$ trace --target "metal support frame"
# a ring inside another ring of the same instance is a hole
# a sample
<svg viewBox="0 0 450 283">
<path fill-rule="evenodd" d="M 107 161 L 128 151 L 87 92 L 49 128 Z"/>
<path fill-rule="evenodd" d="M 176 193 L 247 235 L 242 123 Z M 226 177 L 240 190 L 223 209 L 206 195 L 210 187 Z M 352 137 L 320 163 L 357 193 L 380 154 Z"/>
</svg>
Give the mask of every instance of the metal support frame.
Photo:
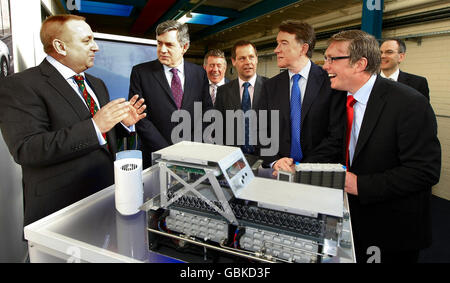
<svg viewBox="0 0 450 283">
<path fill-rule="evenodd" d="M 193 193 L 199 198 L 205 202 L 217 212 L 233 224 L 238 225 L 238 222 L 227 200 L 219 183 L 214 174 L 213 170 L 205 168 L 204 167 L 205 175 L 200 178 L 192 184 L 189 184 L 168 167 L 166 161 L 159 161 L 160 171 L 160 195 L 161 207 L 166 208 L 181 197 L 189 192 Z M 205 180 L 208 179 L 216 196 L 222 205 L 223 210 L 218 207 L 211 201 L 205 197 L 195 189 Z M 174 193 L 174 197 L 170 200 L 168 200 L 167 189 L 168 191 L 168 182 L 171 176 L 174 178 L 185 187 Z"/>
</svg>

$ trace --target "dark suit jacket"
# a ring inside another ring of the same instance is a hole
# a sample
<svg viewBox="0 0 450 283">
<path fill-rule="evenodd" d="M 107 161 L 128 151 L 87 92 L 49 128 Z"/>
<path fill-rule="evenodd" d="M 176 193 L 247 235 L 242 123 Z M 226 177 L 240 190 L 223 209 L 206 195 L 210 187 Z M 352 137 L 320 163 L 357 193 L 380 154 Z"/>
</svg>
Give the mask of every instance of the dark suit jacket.
<svg viewBox="0 0 450 283">
<path fill-rule="evenodd" d="M 113 161 L 116 148 L 116 133 L 114 129 L 107 133 L 107 138 L 110 150 L 105 146 L 100 146 L 97 137 L 90 112 L 78 95 L 51 64 L 45 59 L 40 65 L 6 78 L 1 82 L 0 93 L 0 125 L 4 139 L 14 160 L 22 166 L 24 194 L 24 224 L 26 225 L 77 201 L 114 183 Z M 86 74 L 86 78 L 94 91 L 102 107 L 109 101 L 109 95 L 103 82 L 95 77 Z"/>
<path fill-rule="evenodd" d="M 352 226 L 355 240 L 357 255 L 366 254 L 367 247 L 374 246 L 381 248 L 381 257 L 384 250 L 408 250 L 424 248 L 429 245 L 431 240 L 430 202 L 431 187 L 439 181 L 441 162 L 441 152 L 440 145 L 437 135 L 437 125 L 435 115 L 430 105 L 423 95 L 411 88 L 385 79 L 378 76 L 371 93 L 368 101 L 356 146 L 353 161 L 349 171 L 357 174 L 358 197 L 349 195 Z"/>
<path fill-rule="evenodd" d="M 234 111 L 242 109 L 240 93 L 239 79 L 235 79 L 226 84 L 219 87 L 217 91 L 216 101 L 215 108 L 221 112 L 223 119 L 223 138 L 224 136 L 223 144 L 235 146 L 239 146 L 237 139 L 237 121 L 234 122 L 234 142 L 229 144 L 226 141 L 226 129 L 231 126 L 226 124 L 226 110 L 232 110 Z M 255 105 L 260 102 L 259 101 L 263 87 L 263 83 L 268 79 L 266 77 L 257 75 L 254 89 L 252 105 L 252 109 L 255 109 Z"/>
<path fill-rule="evenodd" d="M 144 98 L 147 106 L 147 116 L 136 124 L 136 129 L 142 143 L 140 148 L 143 152 L 143 160 L 145 168 L 151 166 L 151 153 L 172 144 L 171 134 L 173 129 L 177 126 L 177 122 L 171 122 L 172 113 L 177 110 L 170 86 L 165 76 L 163 65 L 157 60 L 133 66 L 130 81 L 130 97 L 137 93 Z M 201 67 L 191 63 L 184 61 L 185 74 L 184 91 L 182 102 L 181 110 L 185 110 L 190 114 L 191 122 L 191 133 L 183 133 L 186 134 L 191 134 L 190 140 L 194 140 L 194 124 L 203 124 L 195 119 L 203 117 L 194 117 L 194 102 L 201 102 L 203 112 L 212 108 L 212 102 L 209 92 L 209 88 L 207 76 L 205 70 Z"/>
<path fill-rule="evenodd" d="M 302 162 L 336 162 L 340 161 L 340 154 L 343 142 L 342 133 L 344 131 L 345 107 L 346 96 L 344 92 L 339 92 L 331 89 L 327 73 L 316 64 L 312 63 L 302 104 L 301 119 L 301 144 L 303 155 Z M 291 133 L 290 110 L 290 89 L 289 74 L 287 70 L 265 82 L 261 97 L 255 108 L 258 110 L 279 110 L 279 150 L 277 155 L 273 156 L 261 156 L 264 161 L 264 165 L 267 166 L 274 161 L 284 157 L 290 157 Z M 272 136 L 270 122 L 271 116 L 269 112 L 268 129 L 260 126 L 259 131 L 268 131 L 270 137 Z"/>
<path fill-rule="evenodd" d="M 430 100 L 429 93 L 429 89 L 427 81 L 425 77 L 423 77 L 416 75 L 404 72 L 400 70 L 398 78 L 398 82 L 399 82 L 403 83 L 415 89 L 421 93 L 429 100 Z"/>
</svg>

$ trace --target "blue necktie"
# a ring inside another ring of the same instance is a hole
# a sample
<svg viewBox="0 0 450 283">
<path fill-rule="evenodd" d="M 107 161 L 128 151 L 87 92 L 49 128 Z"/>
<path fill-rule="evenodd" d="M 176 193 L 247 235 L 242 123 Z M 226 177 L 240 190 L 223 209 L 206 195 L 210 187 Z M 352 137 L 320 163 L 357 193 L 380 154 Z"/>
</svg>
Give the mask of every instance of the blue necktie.
<svg viewBox="0 0 450 283">
<path fill-rule="evenodd" d="M 301 130 L 301 95 L 299 85 L 299 81 L 301 77 L 298 73 L 293 76 L 293 82 L 291 94 L 290 110 L 291 128 L 291 158 L 293 158 L 295 162 L 300 162 L 303 156 L 300 142 Z"/>
<path fill-rule="evenodd" d="M 248 88 L 251 84 L 248 82 L 243 83 L 244 89 L 242 97 L 242 103 L 241 101 L 242 107 L 242 111 L 243 109 L 244 114 L 249 110 L 251 109 L 251 101 L 249 92 Z M 242 149 L 244 153 L 249 154 L 253 153 L 253 148 L 249 143 L 249 121 L 248 117 L 245 117 L 245 144 Z"/>
</svg>

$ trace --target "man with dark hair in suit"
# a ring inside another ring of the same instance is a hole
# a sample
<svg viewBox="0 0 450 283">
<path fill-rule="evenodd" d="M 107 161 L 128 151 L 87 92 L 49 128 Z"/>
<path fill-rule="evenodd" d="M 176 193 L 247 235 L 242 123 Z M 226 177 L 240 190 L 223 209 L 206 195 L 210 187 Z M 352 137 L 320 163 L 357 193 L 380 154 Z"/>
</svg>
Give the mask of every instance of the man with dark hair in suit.
<svg viewBox="0 0 450 283">
<path fill-rule="evenodd" d="M 278 154 L 271 156 L 261 156 L 265 166 L 270 165 L 274 170 L 274 176 L 280 170 L 294 172 L 295 162 L 340 162 L 339 155 L 342 144 L 343 118 L 345 114 L 345 93 L 332 90 L 328 76 L 325 71 L 310 60 L 315 44 L 315 31 L 309 24 L 294 20 L 287 20 L 280 24 L 277 39 L 277 46 L 275 50 L 278 66 L 286 70 L 265 82 L 261 97 L 255 109 L 259 110 L 268 110 L 268 121 L 272 121 L 270 111 L 279 110 L 279 149 Z M 271 133 L 270 123 L 266 123 L 268 128 L 259 127 L 259 131 Z"/>
<path fill-rule="evenodd" d="M 145 99 L 148 108 L 147 117 L 137 123 L 136 128 L 141 141 L 141 149 L 143 153 L 144 168 L 151 166 L 151 153 L 172 144 L 172 131 L 178 123 L 172 122 L 172 114 L 178 110 L 184 110 L 188 112 L 191 118 L 191 126 L 190 139 L 194 139 L 194 125 L 199 121 L 194 121 L 194 102 L 201 103 L 203 112 L 213 107 L 208 88 L 208 80 L 205 70 L 199 66 L 185 61 L 183 57 L 190 45 L 188 30 L 188 26 L 173 20 L 169 20 L 158 25 L 156 30 L 157 50 L 158 59 L 134 66 L 131 73 L 130 82 L 130 96 L 136 92 Z"/>
<path fill-rule="evenodd" d="M 441 164 L 441 149 L 437 134 L 437 125 L 434 112 L 426 98 L 413 88 L 377 76 L 381 59 L 378 43 L 374 37 L 360 30 L 350 30 L 333 35 L 326 50 L 324 68 L 330 76 L 332 88 L 347 91 L 347 129 L 344 133 L 346 144 L 342 151 L 349 169 L 346 174 L 345 190 L 349 195 L 349 201 L 357 262 L 367 262 L 376 250 L 381 262 L 417 262 L 419 250 L 430 245 L 431 241 L 430 201 L 431 187 L 439 181 Z"/>
<path fill-rule="evenodd" d="M 263 84 L 268 78 L 256 74 L 258 60 L 257 51 L 255 45 L 249 41 L 238 41 L 233 46 L 231 55 L 232 63 L 238 73 L 238 78 L 218 88 L 217 98 L 215 108 L 221 112 L 224 120 L 224 125 L 223 130 L 227 129 L 230 125 L 226 125 L 226 110 L 242 110 L 244 113 L 250 109 L 254 109 L 254 105 L 258 103 Z M 244 126 L 235 124 L 234 131 L 233 143 L 229 143 L 225 134 L 225 144 L 236 146 L 240 146 L 244 153 L 254 155 L 255 151 L 254 145 L 250 144 L 250 124 L 249 117 L 244 118 Z M 244 129 L 243 142 L 239 142 L 237 133 L 238 129 Z"/>
<path fill-rule="evenodd" d="M 207 74 L 209 82 L 209 89 L 213 105 L 215 102 L 217 94 L 217 88 L 223 85 L 229 81 L 225 77 L 227 66 L 225 55 L 223 51 L 218 49 L 212 49 L 207 52 L 204 58 L 203 66 Z"/>
<path fill-rule="evenodd" d="M 429 94 L 428 82 L 427 82 L 426 78 L 412 74 L 404 72 L 399 69 L 400 63 L 405 59 L 406 55 L 406 47 L 405 42 L 401 40 L 396 38 L 388 38 L 383 41 L 380 47 L 381 55 L 381 71 L 380 75 L 385 78 L 402 83 L 414 88 L 425 96 L 428 100 L 430 99 Z"/>
<path fill-rule="evenodd" d="M 48 55 L 40 65 L 11 76 L 2 81 L 0 89 L 0 127 L 9 150 L 16 162 L 22 166 L 24 197 L 24 225 L 29 224 L 39 219 L 113 184 L 114 180 L 114 172 L 113 163 L 117 149 L 116 140 L 117 135 L 126 135 L 127 131 L 119 122 L 128 127 L 132 126 L 145 116 L 143 100 L 134 95 L 128 103 L 122 98 L 109 102 L 109 95 L 104 82 L 84 72 L 94 65 L 95 54 L 99 49 L 94 40 L 92 30 L 82 17 L 71 15 L 57 15 L 46 18 L 41 28 L 41 40 Z"/>
</svg>

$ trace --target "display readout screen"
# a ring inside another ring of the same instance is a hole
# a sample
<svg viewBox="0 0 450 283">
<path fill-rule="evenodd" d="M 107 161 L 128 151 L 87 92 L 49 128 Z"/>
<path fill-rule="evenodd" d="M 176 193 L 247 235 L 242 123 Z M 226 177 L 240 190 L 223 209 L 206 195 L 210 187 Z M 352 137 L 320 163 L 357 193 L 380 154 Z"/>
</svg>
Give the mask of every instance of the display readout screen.
<svg viewBox="0 0 450 283">
<path fill-rule="evenodd" d="M 237 161 L 226 170 L 228 176 L 230 180 L 244 168 L 245 168 L 246 165 L 243 159 L 240 159 Z"/>
</svg>

